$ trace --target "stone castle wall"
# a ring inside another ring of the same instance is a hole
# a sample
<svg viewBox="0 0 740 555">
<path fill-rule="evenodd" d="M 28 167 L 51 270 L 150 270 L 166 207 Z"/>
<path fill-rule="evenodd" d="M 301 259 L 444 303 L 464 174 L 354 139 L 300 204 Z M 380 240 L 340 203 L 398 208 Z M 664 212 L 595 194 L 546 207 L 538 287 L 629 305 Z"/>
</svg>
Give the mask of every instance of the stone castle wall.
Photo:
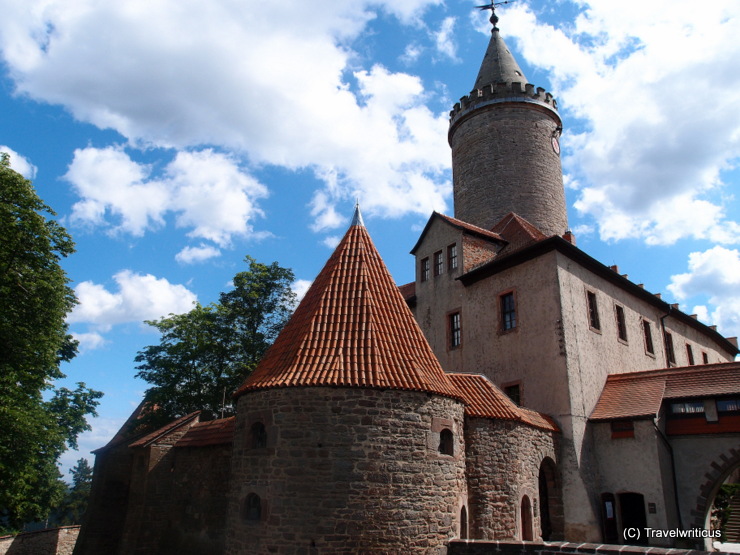
<svg viewBox="0 0 740 555">
<path fill-rule="evenodd" d="M 460 517 L 466 498 L 463 405 L 455 400 L 419 392 L 321 387 L 295 387 L 252 392 L 240 397 L 234 442 L 231 495 L 226 553 L 323 552 L 379 553 L 385 552 L 434 553 L 442 550 L 449 539 L 459 535 Z M 452 455 L 439 453 L 440 438 L 446 428 L 453 433 Z M 265 442 L 255 447 L 253 428 L 257 422 L 265 427 Z"/>
<path fill-rule="evenodd" d="M 514 212 L 531 222 L 547 235 L 562 235 L 568 227 L 560 157 L 553 149 L 552 138 L 558 136 L 559 118 L 553 111 L 535 104 L 513 102 L 506 104 L 495 104 L 478 108 L 456 122 L 450 133 L 450 144 L 452 149 L 453 184 L 455 217 L 488 230 L 509 212 Z"/>
<path fill-rule="evenodd" d="M 549 472 L 548 507 L 552 531 L 551 539 L 561 539 L 563 527 L 562 501 L 560 491 L 560 478 L 555 466 L 558 460 L 555 434 L 513 421 L 478 418 L 468 418 L 466 431 L 469 508 L 469 539 L 522 539 L 523 535 L 521 509 L 523 498 L 527 496 L 531 505 L 533 539 L 540 539 L 542 527 L 541 521 L 539 475 L 544 460 Z"/>
<path fill-rule="evenodd" d="M 72 555 L 80 528 L 79 526 L 67 526 L 64 527 L 42 530 L 36 532 L 24 533 L 13 536 L 0 537 L 0 555 Z"/>
</svg>

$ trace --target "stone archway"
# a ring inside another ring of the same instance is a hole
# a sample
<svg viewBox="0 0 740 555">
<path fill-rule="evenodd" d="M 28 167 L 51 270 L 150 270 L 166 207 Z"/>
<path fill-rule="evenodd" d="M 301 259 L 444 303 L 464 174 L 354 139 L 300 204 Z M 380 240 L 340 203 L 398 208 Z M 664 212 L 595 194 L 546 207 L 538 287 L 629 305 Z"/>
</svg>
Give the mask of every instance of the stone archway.
<svg viewBox="0 0 740 555">
<path fill-rule="evenodd" d="M 694 528 L 703 529 L 707 526 L 707 524 L 712 503 L 720 486 L 731 473 L 740 466 L 740 449 L 731 448 L 726 454 L 721 454 L 718 460 L 711 463 L 710 469 L 704 476 L 705 480 L 700 488 L 700 492 L 693 509 L 691 513 L 693 519 L 692 524 Z"/>
<path fill-rule="evenodd" d="M 541 462 L 538 479 L 539 491 L 539 506 L 541 533 L 541 538 L 546 541 L 551 540 L 564 540 L 564 521 L 561 486 L 556 463 L 549 457 L 545 457 Z"/>
</svg>

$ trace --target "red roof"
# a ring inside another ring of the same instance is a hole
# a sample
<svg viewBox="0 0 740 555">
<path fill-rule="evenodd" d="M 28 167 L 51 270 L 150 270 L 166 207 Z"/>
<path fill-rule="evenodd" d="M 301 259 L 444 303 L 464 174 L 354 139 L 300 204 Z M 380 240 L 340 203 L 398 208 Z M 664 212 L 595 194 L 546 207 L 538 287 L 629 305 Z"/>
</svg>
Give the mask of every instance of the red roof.
<svg viewBox="0 0 740 555">
<path fill-rule="evenodd" d="M 517 214 L 510 212 L 497 223 L 493 226 L 492 231 L 498 234 L 502 237 L 509 243 L 499 254 L 500 257 L 516 251 L 524 247 L 547 238 L 538 228 Z"/>
<path fill-rule="evenodd" d="M 197 447 L 232 443 L 235 423 L 235 417 L 227 418 L 195 423 L 175 444 L 174 447 Z"/>
<path fill-rule="evenodd" d="M 414 254 L 423 241 L 434 220 L 438 218 L 458 229 L 464 232 L 498 244 L 505 244 L 506 240 L 497 233 L 474 225 L 452 217 L 439 213 L 435 211 L 429 219 L 415 245 L 410 252 Z"/>
<path fill-rule="evenodd" d="M 608 377 L 600 398 L 591 415 L 591 420 L 604 420 L 652 417 L 656 416 L 664 399 L 697 398 L 736 394 L 740 393 L 740 362 L 726 363 L 665 369 L 624 374 L 613 374 Z"/>
<path fill-rule="evenodd" d="M 485 376 L 476 374 L 449 374 L 450 379 L 463 396 L 465 404 L 465 412 L 467 416 L 472 417 L 513 420 L 521 422 L 537 428 L 553 431 L 559 431 L 558 426 L 550 417 L 517 405 Z"/>
<path fill-rule="evenodd" d="M 255 370 L 237 391 L 237 396 L 251 390 L 295 386 L 337 386 L 383 388 L 421 391 L 459 398 L 458 393 L 441 367 L 365 229 L 363 225 L 352 225 L 320 273 L 273 345 Z"/>
<path fill-rule="evenodd" d="M 415 284 L 416 286 L 415 282 L 412 282 L 398 286 L 399 291 L 405 300 L 409 300 L 416 296 Z"/>
</svg>

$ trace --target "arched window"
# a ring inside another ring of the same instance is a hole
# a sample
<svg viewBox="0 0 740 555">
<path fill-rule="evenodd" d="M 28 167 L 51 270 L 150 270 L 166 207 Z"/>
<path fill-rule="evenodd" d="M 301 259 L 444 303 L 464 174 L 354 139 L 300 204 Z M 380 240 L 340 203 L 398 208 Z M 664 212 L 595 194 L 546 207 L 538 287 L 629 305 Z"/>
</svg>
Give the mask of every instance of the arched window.
<svg viewBox="0 0 740 555">
<path fill-rule="evenodd" d="M 255 522 L 260 520 L 262 515 L 261 499 L 256 493 L 250 493 L 245 498 L 242 505 L 242 518 L 247 521 Z"/>
<path fill-rule="evenodd" d="M 438 449 L 441 454 L 450 455 L 454 455 L 454 436 L 451 430 L 447 428 L 443 428 L 440 433 L 440 440 Z"/>
<path fill-rule="evenodd" d="M 251 443 L 251 448 L 256 449 L 263 448 L 267 446 L 267 435 L 265 427 L 262 422 L 256 422 L 252 424 L 250 431 Z"/>
<path fill-rule="evenodd" d="M 465 506 L 461 507 L 460 524 L 460 539 L 468 539 L 468 519 L 467 510 Z"/>
<path fill-rule="evenodd" d="M 521 506 L 521 539 L 525 541 L 533 541 L 532 511 L 531 504 L 529 497 L 525 495 L 522 499 Z"/>
</svg>

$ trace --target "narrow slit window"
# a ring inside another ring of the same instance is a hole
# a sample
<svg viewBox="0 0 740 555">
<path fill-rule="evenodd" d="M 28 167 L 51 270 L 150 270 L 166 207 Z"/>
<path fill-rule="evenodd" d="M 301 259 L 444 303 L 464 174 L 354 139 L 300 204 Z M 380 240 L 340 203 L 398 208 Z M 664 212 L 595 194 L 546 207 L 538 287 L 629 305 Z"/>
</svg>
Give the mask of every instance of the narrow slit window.
<svg viewBox="0 0 740 555">
<path fill-rule="evenodd" d="M 438 276 L 442 274 L 444 269 L 443 260 L 443 255 L 442 251 L 437 251 L 439 252 L 434 253 L 434 277 Z"/>
<path fill-rule="evenodd" d="M 587 294 L 587 299 L 589 320 L 589 324 L 592 329 L 596 330 L 600 330 L 600 323 L 598 311 L 597 298 L 594 292 L 589 291 Z"/>
<path fill-rule="evenodd" d="M 624 308 L 619 305 L 615 305 L 618 337 L 621 341 L 627 342 L 627 335 L 626 322 Z"/>
<path fill-rule="evenodd" d="M 664 337 L 665 341 L 666 356 L 669 364 L 675 364 L 676 360 L 675 359 L 675 355 L 673 341 L 671 333 L 666 332 Z"/>
<path fill-rule="evenodd" d="M 448 269 L 451 271 L 457 268 L 458 264 L 457 251 L 457 247 L 456 243 L 447 247 L 447 251 Z"/>
<path fill-rule="evenodd" d="M 692 347 L 691 345 L 687 343 L 686 346 L 687 358 L 689 366 L 690 365 L 695 365 L 695 361 Z"/>
<path fill-rule="evenodd" d="M 514 293 L 510 292 L 505 294 L 500 297 L 501 315 L 501 326 L 503 331 L 507 331 L 516 328 L 517 324 L 516 309 Z"/>
<path fill-rule="evenodd" d="M 421 259 L 420 266 L 420 281 L 424 282 L 429 280 L 430 274 L 430 262 L 428 257 Z"/>
<path fill-rule="evenodd" d="M 645 344 L 645 348 L 646 352 L 650 354 L 654 354 L 654 347 L 652 337 L 652 333 L 650 324 L 651 323 L 644 319 L 642 323 L 643 327 L 644 338 Z"/>
<path fill-rule="evenodd" d="M 460 314 L 461 313 L 457 312 L 449 315 L 449 341 L 450 349 L 454 349 L 458 348 L 461 344 L 461 321 Z"/>
<path fill-rule="evenodd" d="M 454 436 L 451 430 L 446 428 L 440 431 L 440 440 L 438 450 L 440 454 L 449 455 L 454 455 Z"/>
</svg>

